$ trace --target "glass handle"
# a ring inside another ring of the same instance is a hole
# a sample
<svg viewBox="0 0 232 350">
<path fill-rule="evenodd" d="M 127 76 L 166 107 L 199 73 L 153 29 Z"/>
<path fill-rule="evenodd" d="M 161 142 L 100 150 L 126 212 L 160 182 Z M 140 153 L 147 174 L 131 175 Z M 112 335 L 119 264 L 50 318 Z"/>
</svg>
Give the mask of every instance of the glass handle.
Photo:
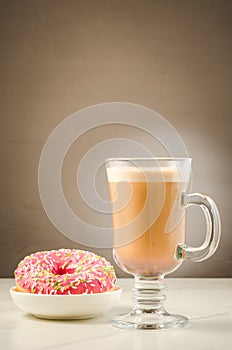
<svg viewBox="0 0 232 350">
<path fill-rule="evenodd" d="M 202 261 L 208 258 L 213 255 L 216 250 L 219 243 L 221 232 L 221 224 L 219 212 L 217 207 L 214 201 L 209 197 L 204 194 L 198 193 L 194 193 L 192 194 L 183 194 L 182 199 L 182 205 L 187 207 L 191 205 L 199 205 L 203 210 L 205 215 L 206 221 L 206 237 L 204 243 L 199 247 L 191 247 L 185 244 L 178 245 L 176 254 L 178 259 L 181 259 L 196 262 Z"/>
</svg>

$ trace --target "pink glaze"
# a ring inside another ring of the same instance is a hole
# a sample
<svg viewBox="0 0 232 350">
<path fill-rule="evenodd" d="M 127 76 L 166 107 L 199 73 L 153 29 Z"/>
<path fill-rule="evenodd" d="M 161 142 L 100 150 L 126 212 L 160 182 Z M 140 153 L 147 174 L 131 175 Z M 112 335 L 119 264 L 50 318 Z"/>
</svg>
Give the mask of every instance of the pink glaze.
<svg viewBox="0 0 232 350">
<path fill-rule="evenodd" d="M 88 294 L 105 292 L 115 287 L 116 277 L 113 266 L 104 258 L 97 255 L 91 252 L 81 250 L 67 249 L 61 249 L 57 250 L 38 252 L 25 257 L 19 264 L 15 272 L 15 276 L 16 284 L 25 290 L 25 292 L 40 294 L 60 295 L 79 294 Z"/>
</svg>

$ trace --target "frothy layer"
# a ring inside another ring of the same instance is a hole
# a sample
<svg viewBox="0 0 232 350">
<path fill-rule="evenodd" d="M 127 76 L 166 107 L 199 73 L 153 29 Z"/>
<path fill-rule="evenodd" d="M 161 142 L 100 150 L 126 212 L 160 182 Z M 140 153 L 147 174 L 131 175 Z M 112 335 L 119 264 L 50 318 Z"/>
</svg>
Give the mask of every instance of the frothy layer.
<svg viewBox="0 0 232 350">
<path fill-rule="evenodd" d="M 188 182 L 190 173 L 190 170 L 185 167 L 178 168 L 172 167 L 159 167 L 161 168 L 144 167 L 142 168 L 130 166 L 119 167 L 115 166 L 116 167 L 107 168 L 107 174 L 109 182 L 119 182 L 123 181 L 130 182 L 182 182 Z"/>
</svg>

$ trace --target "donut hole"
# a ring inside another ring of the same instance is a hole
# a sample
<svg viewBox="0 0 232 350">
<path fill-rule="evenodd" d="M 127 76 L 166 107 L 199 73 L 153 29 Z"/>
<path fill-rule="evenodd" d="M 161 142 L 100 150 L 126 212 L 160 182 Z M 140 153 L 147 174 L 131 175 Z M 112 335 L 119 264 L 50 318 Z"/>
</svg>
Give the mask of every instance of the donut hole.
<svg viewBox="0 0 232 350">
<path fill-rule="evenodd" d="M 58 267 L 55 274 L 58 275 L 73 274 L 75 273 L 73 272 L 77 272 L 77 269 L 75 268 L 70 267 L 70 269 L 67 265 L 67 267 L 59 266 Z"/>
</svg>

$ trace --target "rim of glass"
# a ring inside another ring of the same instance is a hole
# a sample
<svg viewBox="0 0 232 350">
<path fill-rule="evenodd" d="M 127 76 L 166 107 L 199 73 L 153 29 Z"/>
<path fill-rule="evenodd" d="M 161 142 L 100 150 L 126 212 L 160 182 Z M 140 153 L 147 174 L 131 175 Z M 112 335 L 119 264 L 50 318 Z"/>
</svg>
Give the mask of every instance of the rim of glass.
<svg viewBox="0 0 232 350">
<path fill-rule="evenodd" d="M 166 161 L 184 161 L 188 160 L 190 161 L 193 159 L 190 157 L 174 157 L 176 158 L 168 157 L 130 157 L 132 158 L 126 157 L 128 158 L 122 157 L 116 157 L 114 158 L 108 158 L 105 160 L 106 162 L 115 161 L 149 161 L 153 160 Z"/>
</svg>

